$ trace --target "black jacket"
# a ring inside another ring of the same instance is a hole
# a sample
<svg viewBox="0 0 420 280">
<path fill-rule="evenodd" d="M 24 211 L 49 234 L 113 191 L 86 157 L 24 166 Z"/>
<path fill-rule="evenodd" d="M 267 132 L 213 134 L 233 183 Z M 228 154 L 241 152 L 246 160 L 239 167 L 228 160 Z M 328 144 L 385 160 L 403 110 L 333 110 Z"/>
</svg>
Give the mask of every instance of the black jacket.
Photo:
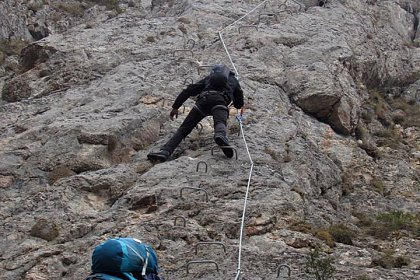
<svg viewBox="0 0 420 280">
<path fill-rule="evenodd" d="M 209 76 L 208 76 L 196 83 L 190 85 L 180 93 L 174 102 L 171 108 L 179 109 L 182 105 L 188 98 L 192 96 L 196 96 L 205 91 L 214 90 L 218 91 L 222 91 L 227 94 L 229 98 L 233 103 L 234 107 L 238 109 L 242 108 L 244 104 L 243 92 L 238 81 L 235 76 L 235 75 L 232 71 L 229 76 L 228 83 L 227 87 L 223 89 L 212 88 L 208 82 Z"/>
</svg>

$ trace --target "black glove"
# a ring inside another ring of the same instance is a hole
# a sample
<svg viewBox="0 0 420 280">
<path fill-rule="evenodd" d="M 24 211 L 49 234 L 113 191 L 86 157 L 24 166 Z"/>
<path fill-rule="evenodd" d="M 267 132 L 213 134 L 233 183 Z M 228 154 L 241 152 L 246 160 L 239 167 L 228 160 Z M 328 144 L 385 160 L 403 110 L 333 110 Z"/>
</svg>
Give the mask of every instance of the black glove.
<svg viewBox="0 0 420 280">
<path fill-rule="evenodd" d="M 170 119 L 173 120 L 174 120 L 174 117 L 177 118 L 179 113 L 178 110 L 179 109 L 172 109 L 170 113 Z"/>
</svg>

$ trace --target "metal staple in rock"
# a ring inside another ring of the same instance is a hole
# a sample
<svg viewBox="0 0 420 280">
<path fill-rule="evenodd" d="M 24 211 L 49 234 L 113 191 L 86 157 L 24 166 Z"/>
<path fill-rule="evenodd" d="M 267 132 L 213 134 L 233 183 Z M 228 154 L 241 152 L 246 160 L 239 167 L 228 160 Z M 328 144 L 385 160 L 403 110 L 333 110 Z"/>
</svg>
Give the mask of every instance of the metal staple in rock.
<svg viewBox="0 0 420 280">
<path fill-rule="evenodd" d="M 241 273 L 242 246 L 243 239 L 245 219 L 246 212 L 250 186 L 253 170 L 254 165 L 245 136 L 242 123 L 242 113 L 239 113 L 236 118 L 238 120 L 240 127 L 240 132 L 242 136 L 249 159 L 251 165 L 250 167 L 249 174 L 245 196 L 244 200 L 243 211 L 241 221 L 239 242 L 238 251 L 238 259 L 237 270 L 235 280 L 239 280 Z M 247 13 L 232 23 L 228 25 L 219 31 L 218 32 L 218 36 L 223 46 L 233 68 L 235 72 L 238 81 L 240 77 L 237 69 L 233 61 L 229 51 L 227 47 L 223 38 L 222 32 L 228 28 L 236 24 L 263 5 L 267 4 L 271 0 L 265 0 L 260 3 Z"/>
</svg>

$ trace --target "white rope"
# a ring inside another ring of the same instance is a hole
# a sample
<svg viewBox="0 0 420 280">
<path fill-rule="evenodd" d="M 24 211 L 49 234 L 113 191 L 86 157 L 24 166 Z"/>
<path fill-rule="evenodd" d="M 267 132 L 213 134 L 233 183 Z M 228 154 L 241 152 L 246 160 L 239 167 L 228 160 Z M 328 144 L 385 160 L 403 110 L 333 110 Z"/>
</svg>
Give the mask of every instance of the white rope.
<svg viewBox="0 0 420 280">
<path fill-rule="evenodd" d="M 239 241 L 238 252 L 238 257 L 237 270 L 235 280 L 239 280 L 241 273 L 242 251 L 242 246 L 244 234 L 245 220 L 249 192 L 253 170 L 254 165 L 245 136 L 242 123 L 242 115 L 238 114 L 237 119 L 239 123 L 242 136 L 246 149 L 249 159 L 251 165 L 250 167 L 249 174 L 245 196 L 244 200 L 243 211 L 241 221 Z M 262 5 L 270 0 L 265 0 L 259 4 L 250 11 L 241 17 L 218 32 L 218 35 L 232 66 L 234 69 L 237 78 L 239 81 L 239 74 L 230 54 L 228 49 L 224 41 L 222 33 L 224 30 L 240 21 L 260 7 Z"/>
<path fill-rule="evenodd" d="M 235 279 L 236 280 L 240 278 L 241 269 L 242 247 L 243 236 L 244 232 L 245 218 L 248 198 L 251 180 L 254 164 L 250 153 L 249 150 L 245 136 L 242 124 L 242 120 L 241 117 L 237 117 L 238 120 L 240 125 L 240 129 L 242 136 L 251 165 L 247 184 L 246 192 L 244 200 L 243 210 L 241 222 L 240 233 L 239 241 L 238 254 L 238 258 L 237 273 Z"/>
<path fill-rule="evenodd" d="M 232 23 L 228 25 L 219 31 L 219 33 L 231 26 L 235 24 L 240 21 L 253 12 L 263 4 L 271 0 L 266 0 L 262 2 L 255 7 L 250 11 Z"/>
</svg>

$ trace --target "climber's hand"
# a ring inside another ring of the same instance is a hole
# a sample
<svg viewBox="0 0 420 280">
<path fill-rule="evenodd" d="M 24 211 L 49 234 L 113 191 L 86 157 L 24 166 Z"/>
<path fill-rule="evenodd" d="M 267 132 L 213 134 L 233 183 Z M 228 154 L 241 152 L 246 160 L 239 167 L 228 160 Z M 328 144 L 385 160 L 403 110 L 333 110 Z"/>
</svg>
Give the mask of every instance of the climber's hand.
<svg viewBox="0 0 420 280">
<path fill-rule="evenodd" d="M 179 109 L 172 109 L 170 113 L 170 119 L 173 120 L 174 120 L 174 117 L 177 118 L 179 113 L 178 110 Z"/>
</svg>

